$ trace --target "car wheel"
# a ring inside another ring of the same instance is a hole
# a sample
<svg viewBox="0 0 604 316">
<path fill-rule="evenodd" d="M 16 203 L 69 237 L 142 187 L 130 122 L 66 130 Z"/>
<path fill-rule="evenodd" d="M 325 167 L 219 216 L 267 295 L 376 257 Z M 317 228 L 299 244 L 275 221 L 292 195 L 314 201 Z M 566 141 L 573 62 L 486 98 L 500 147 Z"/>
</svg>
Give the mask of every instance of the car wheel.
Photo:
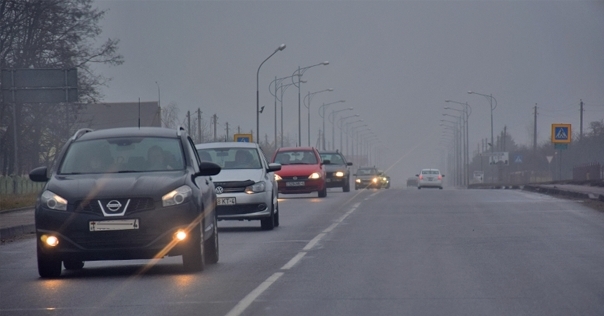
<svg viewBox="0 0 604 316">
<path fill-rule="evenodd" d="M 349 192 L 350 190 L 350 186 L 349 179 L 347 179 L 345 185 L 343 187 L 343 192 Z"/>
<path fill-rule="evenodd" d="M 79 270 L 83 268 L 84 267 L 84 263 L 83 261 L 75 260 L 66 260 L 64 261 L 63 262 L 63 266 L 64 266 L 66 270 Z"/>
<path fill-rule="evenodd" d="M 318 192 L 318 196 L 319 198 L 323 198 L 327 196 L 327 189 L 325 186 L 323 189 Z"/>
<path fill-rule="evenodd" d="M 62 264 L 61 260 L 52 257 L 45 254 L 38 250 L 37 253 L 37 258 L 38 270 L 40 277 L 45 278 L 57 278 L 61 275 L 62 269 Z"/>
<path fill-rule="evenodd" d="M 438 188 L 441 190 L 444 188 L 442 186 Z"/>
<path fill-rule="evenodd" d="M 421 189 L 421 186 L 416 187 L 419 189 L 417 190 Z"/>
<path fill-rule="evenodd" d="M 280 223 L 279 218 L 280 213 L 279 209 L 279 205 L 278 198 L 275 203 L 275 208 L 273 208 L 277 211 L 275 211 L 274 224 L 275 227 L 279 227 Z"/>
<path fill-rule="evenodd" d="M 261 229 L 264 230 L 270 230 L 274 229 L 275 225 L 275 210 L 273 202 L 271 205 L 270 215 L 268 218 L 264 218 L 260 220 L 261 222 Z"/>
<path fill-rule="evenodd" d="M 215 216 L 212 232 L 212 236 L 208 239 L 204 241 L 204 245 L 205 263 L 208 264 L 216 264 L 219 260 L 219 243 L 217 223 L 217 219 Z"/>
<path fill-rule="evenodd" d="M 204 257 L 204 253 L 203 238 L 201 229 L 200 224 L 190 231 L 191 238 L 187 247 L 185 251 L 182 255 L 183 267 L 186 272 L 194 272 L 203 271 L 205 262 Z"/>
</svg>

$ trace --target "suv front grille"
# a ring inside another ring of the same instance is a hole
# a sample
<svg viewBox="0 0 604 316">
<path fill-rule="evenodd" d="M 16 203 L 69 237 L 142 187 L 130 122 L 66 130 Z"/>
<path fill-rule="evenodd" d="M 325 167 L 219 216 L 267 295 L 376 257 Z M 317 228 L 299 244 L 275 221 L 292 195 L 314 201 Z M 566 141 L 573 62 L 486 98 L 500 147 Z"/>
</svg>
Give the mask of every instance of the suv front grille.
<svg viewBox="0 0 604 316">
<path fill-rule="evenodd" d="M 93 213 L 99 215 L 103 215 L 99 202 L 104 207 L 110 201 L 115 200 L 120 202 L 124 207 L 128 202 L 128 207 L 125 214 L 141 211 L 150 210 L 154 208 L 154 204 L 153 199 L 149 198 L 134 198 L 130 199 L 95 199 L 88 201 L 80 200 L 82 201 L 76 201 L 75 205 L 77 205 L 75 212 L 84 212 Z"/>
</svg>

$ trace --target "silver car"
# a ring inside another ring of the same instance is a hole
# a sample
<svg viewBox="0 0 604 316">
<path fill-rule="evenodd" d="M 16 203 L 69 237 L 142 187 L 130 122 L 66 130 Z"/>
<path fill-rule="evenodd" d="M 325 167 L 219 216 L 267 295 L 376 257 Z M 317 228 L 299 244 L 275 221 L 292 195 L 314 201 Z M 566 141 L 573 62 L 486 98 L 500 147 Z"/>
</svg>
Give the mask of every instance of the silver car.
<svg viewBox="0 0 604 316">
<path fill-rule="evenodd" d="M 444 174 L 441 174 L 440 169 L 422 169 L 420 173 L 416 175 L 417 179 L 417 186 L 419 190 L 423 187 L 431 187 L 436 188 L 443 189 L 443 180 Z"/>
<path fill-rule="evenodd" d="M 245 142 L 215 142 L 211 143 L 196 144 L 196 148 L 202 161 L 210 161 L 221 166 L 221 173 L 213 177 L 217 199 L 216 212 L 219 220 L 260 220 L 262 230 L 271 230 L 279 225 L 278 186 L 273 172 L 280 170 L 282 165 L 274 163 L 269 164 L 258 144 Z"/>
</svg>

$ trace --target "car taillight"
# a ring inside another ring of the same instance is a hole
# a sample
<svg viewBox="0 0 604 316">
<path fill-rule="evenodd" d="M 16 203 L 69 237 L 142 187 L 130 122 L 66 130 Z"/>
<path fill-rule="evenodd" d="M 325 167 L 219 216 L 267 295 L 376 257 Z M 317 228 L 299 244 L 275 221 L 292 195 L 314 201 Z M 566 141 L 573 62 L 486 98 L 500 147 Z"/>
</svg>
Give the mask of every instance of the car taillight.
<svg viewBox="0 0 604 316">
<path fill-rule="evenodd" d="M 442 180 L 442 176 L 440 175 L 438 175 L 438 180 Z"/>
<path fill-rule="evenodd" d="M 419 180 L 422 180 L 423 179 L 423 175 L 419 175 Z"/>
</svg>

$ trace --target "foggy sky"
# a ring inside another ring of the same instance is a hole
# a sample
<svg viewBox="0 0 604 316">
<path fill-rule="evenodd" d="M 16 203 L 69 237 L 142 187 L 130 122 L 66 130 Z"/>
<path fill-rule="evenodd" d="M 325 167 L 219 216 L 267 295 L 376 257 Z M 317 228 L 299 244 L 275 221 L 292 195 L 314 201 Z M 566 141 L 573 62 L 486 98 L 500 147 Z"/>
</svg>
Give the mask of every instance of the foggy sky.
<svg viewBox="0 0 604 316">
<path fill-rule="evenodd" d="M 321 104 L 343 100 L 347 102 L 330 105 L 327 111 L 353 107 L 353 111 L 339 112 L 343 116 L 358 114 L 363 121 L 383 146 L 383 169 L 388 169 L 395 183 L 400 183 L 423 167 L 438 167 L 445 170 L 442 157 L 447 137 L 443 135 L 440 119 L 455 120 L 442 113 L 459 114 L 444 109 L 446 99 L 470 103 L 472 113 L 469 120 L 471 154 L 482 138 L 490 138 L 490 120 L 489 99 L 466 93 L 470 90 L 495 97 L 498 105 L 494 112 L 494 132 L 497 136 L 505 126 L 517 143 L 530 145 L 534 105 L 538 107 L 538 138 L 540 143 L 549 140 L 551 123 L 572 123 L 574 132 L 579 132 L 579 99 L 585 103 L 584 132 L 590 122 L 604 119 L 604 1 L 247 1 L 99 1 L 94 6 L 108 11 L 101 23 L 104 38 L 120 38 L 119 52 L 124 55 L 125 63 L 117 67 L 98 66 L 97 72 L 113 79 L 103 91 L 106 102 L 156 101 L 160 91 L 162 107 L 174 101 L 179 107 L 181 117 L 200 108 L 206 121 L 214 114 L 219 115 L 218 127 L 223 135 L 228 121 L 231 136 L 238 126 L 245 132 L 256 131 L 256 73 L 261 62 L 283 43 L 288 47 L 271 57 L 260 69 L 260 105 L 266 107 L 260 117 L 262 137 L 274 138 L 274 99 L 267 89 L 275 77 L 291 76 L 297 68 L 328 61 L 330 65 L 311 68 L 303 76 L 301 95 L 330 88 L 335 90 L 314 95 L 311 104 L 311 145 L 315 146 L 322 123 L 318 110 Z M 298 139 L 298 90 L 289 86 L 284 97 L 285 133 L 293 139 Z M 302 146 L 307 144 L 307 109 L 302 105 Z M 327 123 L 327 139 L 331 144 L 331 125 Z M 336 127 L 336 145 L 339 145 L 339 132 Z"/>
</svg>

